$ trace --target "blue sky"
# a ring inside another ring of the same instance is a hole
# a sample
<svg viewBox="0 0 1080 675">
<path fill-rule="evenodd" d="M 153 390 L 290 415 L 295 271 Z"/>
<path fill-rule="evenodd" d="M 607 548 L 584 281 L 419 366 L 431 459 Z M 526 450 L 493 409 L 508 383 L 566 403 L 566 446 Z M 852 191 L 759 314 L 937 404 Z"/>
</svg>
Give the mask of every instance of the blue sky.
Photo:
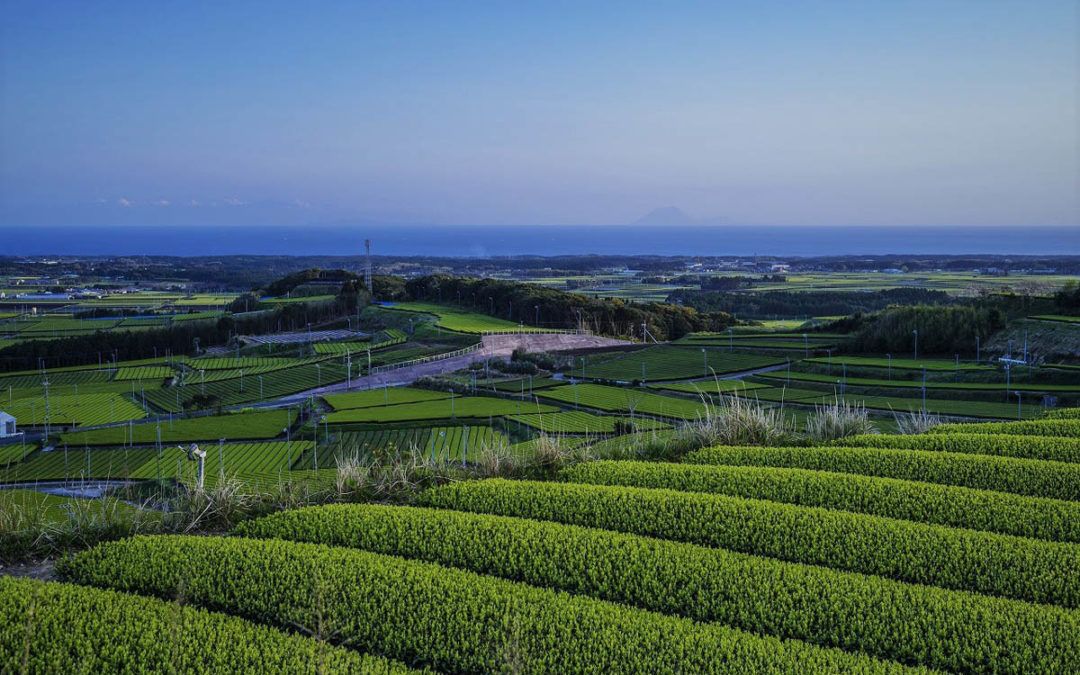
<svg viewBox="0 0 1080 675">
<path fill-rule="evenodd" d="M 1077 3 L 1070 1 L 670 2 L 18 2 L 0 1 L 0 225 L 70 224 L 272 224 L 386 222 L 485 224 L 599 224 L 631 222 L 656 207 L 676 206 L 704 222 L 793 225 L 1080 225 Z"/>
</svg>

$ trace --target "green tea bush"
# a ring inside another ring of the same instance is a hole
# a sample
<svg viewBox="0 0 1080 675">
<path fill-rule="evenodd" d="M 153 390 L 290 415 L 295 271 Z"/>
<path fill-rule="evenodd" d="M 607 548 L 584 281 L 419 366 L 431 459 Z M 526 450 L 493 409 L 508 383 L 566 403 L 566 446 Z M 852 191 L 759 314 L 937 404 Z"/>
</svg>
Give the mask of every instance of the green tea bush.
<svg viewBox="0 0 1080 675">
<path fill-rule="evenodd" d="M 367 504 L 321 506 L 283 512 L 238 526 L 238 534 L 341 546 L 423 560 L 704 621 L 716 621 L 750 631 L 865 652 L 883 658 L 955 671 L 1040 672 L 1075 672 L 1080 670 L 1080 616 L 1069 610 L 913 584 L 663 540 L 556 523 L 434 509 Z"/>
<path fill-rule="evenodd" d="M 651 673 L 840 672 L 907 672 L 904 666 L 801 642 L 760 636 L 718 625 L 710 625 L 423 562 L 348 549 L 293 542 L 212 537 L 156 536 L 107 543 L 76 556 L 61 567 L 64 574 L 77 582 L 168 596 L 182 589 L 187 600 L 278 625 L 313 627 L 351 646 L 449 672 Z"/>
<path fill-rule="evenodd" d="M 1029 497 L 998 492 L 894 479 L 790 468 L 743 466 L 712 466 L 630 461 L 598 461 L 579 464 L 563 471 L 561 477 L 569 482 L 654 488 L 720 494 L 863 513 L 920 522 L 1057 541 L 1080 542 L 1080 503 Z"/>
<path fill-rule="evenodd" d="M 76 585 L 0 576 L 0 672 L 9 673 L 270 673 L 327 672 L 385 674 L 414 672 L 402 665 L 376 657 L 362 655 L 307 637 L 288 634 L 238 618 L 164 601 Z"/>
<path fill-rule="evenodd" d="M 1059 419 L 1047 419 L 1007 422 L 975 423 L 956 423 L 939 425 L 931 429 L 929 433 L 941 434 L 948 433 L 971 433 L 1025 435 L 1071 437 L 1080 437 L 1080 419 L 1069 418 Z"/>
<path fill-rule="evenodd" d="M 1080 501 L 1080 465 L 1060 462 L 935 451 L 877 448 L 833 447 L 770 447 L 720 446 L 690 453 L 686 458 L 687 463 L 789 467 L 886 477 L 1006 492 L 1030 496 Z"/>
<path fill-rule="evenodd" d="M 1080 606 L 1080 577 L 1073 572 L 1080 567 L 1080 546 L 909 522 L 873 516 L 727 496 L 652 489 L 494 479 L 448 484 L 419 495 L 423 505 L 554 521 L 675 540 L 925 584 L 1071 607 Z"/>
<path fill-rule="evenodd" d="M 939 451 L 972 454 L 979 454 L 1080 463 L 1080 438 L 1067 438 L 1048 436 L 1027 436 L 1004 434 L 960 433 L 954 432 L 946 434 L 870 434 L 854 436 L 836 441 L 835 445 L 856 447 L 896 448 Z"/>
</svg>

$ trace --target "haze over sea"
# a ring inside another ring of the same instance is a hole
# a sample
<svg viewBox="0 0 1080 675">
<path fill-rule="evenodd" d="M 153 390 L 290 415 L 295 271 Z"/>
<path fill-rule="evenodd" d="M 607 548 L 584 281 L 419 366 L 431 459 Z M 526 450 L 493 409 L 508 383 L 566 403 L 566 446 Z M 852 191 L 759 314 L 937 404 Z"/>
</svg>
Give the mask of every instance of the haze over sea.
<svg viewBox="0 0 1080 675">
<path fill-rule="evenodd" d="M 873 227 L 681 226 L 659 227 L 631 226 L 467 226 L 367 225 L 363 226 L 189 227 L 106 227 L 96 226 L 0 228 L 0 255 L 354 255 L 362 252 L 362 239 L 373 238 L 373 252 L 378 255 L 480 257 L 484 256 L 598 254 L 824 256 L 870 254 L 932 254 L 1080 255 L 1080 227 Z"/>
</svg>

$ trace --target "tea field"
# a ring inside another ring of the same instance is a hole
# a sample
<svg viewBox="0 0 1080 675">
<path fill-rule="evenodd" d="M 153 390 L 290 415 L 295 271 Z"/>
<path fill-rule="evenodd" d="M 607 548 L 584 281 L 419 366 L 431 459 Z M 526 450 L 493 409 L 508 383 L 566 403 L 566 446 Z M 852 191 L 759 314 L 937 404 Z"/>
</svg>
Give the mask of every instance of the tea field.
<svg viewBox="0 0 1080 675">
<path fill-rule="evenodd" d="M 243 523 L 229 536 L 149 535 L 103 543 L 58 564 L 59 582 L 4 580 L 5 638 L 0 645 L 67 645 L 68 634 L 98 617 L 127 615 L 138 604 L 137 615 L 153 623 L 154 612 L 201 612 L 191 631 L 216 620 L 213 631 L 234 637 L 213 656 L 222 663 L 272 650 L 301 664 L 314 647 L 282 626 L 322 626 L 322 659 L 354 659 L 386 673 L 421 667 L 449 674 L 497 670 L 510 654 L 522 672 L 851 672 L 1066 673 L 1080 669 L 1080 578 L 1080 473 L 1075 462 L 1036 458 L 1053 451 L 1056 427 L 1047 422 L 1034 437 L 1022 426 L 970 424 L 910 439 L 932 438 L 934 446 L 868 447 L 855 440 L 847 447 L 716 447 L 693 452 L 682 462 L 623 460 L 586 461 L 565 467 L 553 481 L 490 479 L 453 482 L 422 491 L 413 505 L 339 504 L 289 510 Z M 162 643 L 174 645 L 171 631 L 145 641 L 145 623 L 117 620 L 108 625 L 111 644 L 130 647 L 109 652 L 50 649 L 54 665 L 110 658 L 123 665 L 158 660 Z M 267 475 L 288 452 L 245 465 L 243 446 L 224 446 L 236 471 Z M 22 651 L 0 649 L 0 663 L 15 664 Z M 367 435 L 348 440 L 355 447 L 383 442 Z M 1013 437 L 1008 456 L 998 453 L 1005 436 Z"/>
</svg>

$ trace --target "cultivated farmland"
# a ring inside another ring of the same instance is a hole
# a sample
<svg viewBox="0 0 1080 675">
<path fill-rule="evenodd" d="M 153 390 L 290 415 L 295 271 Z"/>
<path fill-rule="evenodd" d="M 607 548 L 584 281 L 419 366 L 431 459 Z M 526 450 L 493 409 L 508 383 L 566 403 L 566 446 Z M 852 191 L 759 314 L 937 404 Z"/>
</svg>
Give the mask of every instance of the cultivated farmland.
<svg viewBox="0 0 1080 675">
<path fill-rule="evenodd" d="M 619 354 L 600 360 L 596 358 L 586 359 L 583 377 L 588 378 L 627 381 L 647 381 L 684 379 L 745 371 L 779 365 L 786 361 L 782 358 L 726 351 L 716 348 L 693 348 L 669 346 L 651 347 L 626 354 Z M 582 374 L 582 363 L 576 363 L 574 373 L 575 377 Z"/>
<path fill-rule="evenodd" d="M 520 325 L 514 322 L 479 313 L 444 305 L 415 302 L 395 303 L 386 307 L 395 310 L 430 315 L 436 319 L 436 325 L 447 330 L 465 333 L 499 332 L 508 331 L 549 332 L 544 329 Z"/>
<path fill-rule="evenodd" d="M 708 409 L 705 404 L 688 399 L 660 395 L 645 390 L 608 386 L 589 383 L 580 383 L 542 390 L 534 394 L 539 398 L 579 407 L 593 408 L 602 411 L 650 415 L 687 420 L 697 419 L 705 415 Z"/>
<path fill-rule="evenodd" d="M 379 407 L 371 407 L 340 410 L 329 413 L 326 417 L 326 421 L 331 424 L 370 423 L 384 423 L 429 420 L 484 419 L 528 412 L 548 413 L 557 411 L 555 407 L 528 402 L 506 400 L 483 397 L 456 396 L 449 398 Z"/>
<path fill-rule="evenodd" d="M 132 425 L 66 433 L 61 435 L 60 442 L 75 447 L 86 445 L 96 446 L 134 444 L 167 443 L 186 441 L 207 441 L 247 439 L 266 439 L 282 435 L 295 418 L 295 413 L 287 410 L 271 410 L 266 411 L 162 421 L 156 423 Z"/>
</svg>

